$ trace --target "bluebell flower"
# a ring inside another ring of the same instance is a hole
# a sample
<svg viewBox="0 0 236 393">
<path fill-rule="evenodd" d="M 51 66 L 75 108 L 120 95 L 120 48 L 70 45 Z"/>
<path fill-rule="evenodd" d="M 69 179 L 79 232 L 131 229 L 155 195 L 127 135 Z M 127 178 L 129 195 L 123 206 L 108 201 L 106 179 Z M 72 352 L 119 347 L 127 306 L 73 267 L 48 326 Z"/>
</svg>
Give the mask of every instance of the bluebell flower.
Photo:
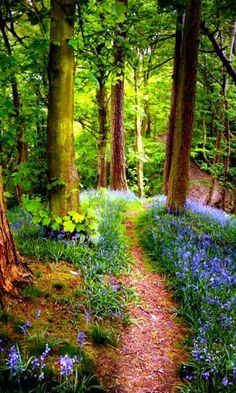
<svg viewBox="0 0 236 393">
<path fill-rule="evenodd" d="M 77 341 L 79 345 L 83 345 L 86 341 L 86 337 L 84 332 L 82 331 L 80 331 L 77 336 Z"/>
<path fill-rule="evenodd" d="M 70 357 L 67 355 L 63 356 L 62 356 L 58 359 L 58 363 L 60 367 L 60 374 L 66 377 L 67 380 L 69 376 L 69 375 L 73 373 L 74 366 L 75 360 L 75 359 Z"/>
<path fill-rule="evenodd" d="M 87 310 L 85 310 L 85 317 L 87 322 L 91 320 L 91 311 Z"/>
<path fill-rule="evenodd" d="M 4 348 L 2 346 L 2 340 L 0 337 L 0 353 L 3 352 L 4 352 Z"/>
<path fill-rule="evenodd" d="M 21 327 L 20 325 L 20 329 L 21 329 L 23 334 L 25 335 L 29 334 L 27 329 L 32 327 L 32 324 L 27 320 Z"/>
<path fill-rule="evenodd" d="M 229 384 L 229 381 L 227 377 L 224 377 L 222 381 L 223 385 L 226 386 Z"/>
<path fill-rule="evenodd" d="M 21 357 L 20 356 L 19 349 L 14 346 L 14 345 L 10 348 L 9 357 L 6 362 L 6 364 L 9 368 L 13 376 L 18 375 L 24 371 L 24 369 L 22 365 Z"/>
</svg>

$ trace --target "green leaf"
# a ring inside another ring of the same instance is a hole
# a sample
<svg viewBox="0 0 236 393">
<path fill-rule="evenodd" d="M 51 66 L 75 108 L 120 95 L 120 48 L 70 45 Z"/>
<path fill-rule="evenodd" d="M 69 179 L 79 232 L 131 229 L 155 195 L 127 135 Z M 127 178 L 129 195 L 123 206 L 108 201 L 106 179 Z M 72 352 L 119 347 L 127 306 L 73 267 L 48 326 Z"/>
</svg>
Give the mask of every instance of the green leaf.
<svg viewBox="0 0 236 393">
<path fill-rule="evenodd" d="M 68 232 L 72 232 L 70 233 L 74 232 L 76 226 L 74 225 L 76 224 L 71 221 L 65 221 L 63 224 L 64 231 Z"/>
</svg>

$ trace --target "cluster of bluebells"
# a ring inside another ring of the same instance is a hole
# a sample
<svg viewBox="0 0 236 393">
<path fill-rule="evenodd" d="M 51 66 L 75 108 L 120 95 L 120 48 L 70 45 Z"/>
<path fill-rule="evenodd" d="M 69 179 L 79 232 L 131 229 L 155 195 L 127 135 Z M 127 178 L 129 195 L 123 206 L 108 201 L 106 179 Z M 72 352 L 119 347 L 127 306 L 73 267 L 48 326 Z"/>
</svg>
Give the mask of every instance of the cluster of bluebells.
<svg viewBox="0 0 236 393">
<path fill-rule="evenodd" d="M 192 344 L 192 356 L 195 364 L 194 371 L 188 378 L 204 384 L 206 391 L 213 383 L 219 387 L 215 391 L 233 392 L 236 382 L 236 321 L 235 317 L 236 303 L 235 287 L 236 283 L 236 253 L 235 238 L 231 235 L 236 233 L 236 222 L 222 211 L 202 205 L 194 201 L 187 201 L 187 214 L 176 216 L 166 214 L 162 206 L 164 200 L 156 200 L 147 213 L 145 237 L 143 243 L 150 253 L 160 264 L 160 268 L 171 276 L 176 292 L 182 303 L 182 309 L 193 328 L 194 336 Z"/>
<path fill-rule="evenodd" d="M 93 311 L 93 315 L 97 317 L 108 318 L 121 318 L 125 305 L 125 288 L 120 286 L 115 277 L 124 271 L 128 272 L 130 261 L 123 223 L 123 211 L 133 202 L 137 203 L 138 199 L 133 193 L 118 192 L 112 191 L 104 191 L 101 197 L 101 192 L 93 191 L 88 192 L 83 192 L 81 196 L 81 201 L 87 198 L 95 203 L 97 199 L 97 212 L 99 219 L 99 223 L 98 227 L 99 237 L 97 245 L 91 252 L 84 255 L 80 261 L 82 264 L 82 271 L 84 278 L 84 284 L 88 297 L 87 309 Z"/>
<path fill-rule="evenodd" d="M 47 343 L 45 349 L 42 354 L 38 357 L 32 357 L 28 359 L 23 359 L 20 352 L 19 348 L 15 345 L 11 347 L 7 358 L 4 362 L 6 367 L 9 371 L 12 378 L 16 380 L 19 384 L 23 381 L 27 380 L 28 378 L 32 378 L 40 383 L 45 381 L 45 370 L 47 363 L 47 359 L 51 351 L 51 349 Z M 63 356 L 60 356 L 56 362 L 59 367 L 60 376 L 67 380 L 70 376 L 75 370 L 75 364 L 81 363 L 81 359 L 77 356 L 71 357 L 67 354 Z M 77 339 L 79 346 L 83 345 L 86 340 L 84 332 L 79 332 Z M 0 350 L 4 352 L 3 348 L 4 347 L 0 346 Z M 0 344 L 3 342 L 0 338 Z"/>
<path fill-rule="evenodd" d="M 22 363 L 22 359 L 21 358 L 19 349 L 14 345 L 10 348 L 10 350 L 8 358 L 6 362 L 6 366 L 8 367 L 10 371 L 13 376 L 17 376 L 18 379 L 19 377 L 25 370 Z"/>
</svg>

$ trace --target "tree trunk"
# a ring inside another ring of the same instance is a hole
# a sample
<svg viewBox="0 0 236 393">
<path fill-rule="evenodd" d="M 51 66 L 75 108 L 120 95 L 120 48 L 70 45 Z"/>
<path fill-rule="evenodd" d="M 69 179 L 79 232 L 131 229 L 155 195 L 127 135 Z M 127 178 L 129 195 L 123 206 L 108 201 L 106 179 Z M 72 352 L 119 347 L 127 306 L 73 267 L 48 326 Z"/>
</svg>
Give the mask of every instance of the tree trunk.
<svg viewBox="0 0 236 393">
<path fill-rule="evenodd" d="M 13 295 L 17 295 L 17 287 L 21 284 L 30 282 L 32 277 L 29 270 L 23 260 L 18 253 L 15 246 L 9 225 L 6 217 L 3 199 L 2 172 L 2 169 L 0 166 L 0 294 L 5 293 L 9 293 Z"/>
<path fill-rule="evenodd" d="M 146 135 L 150 136 L 152 127 L 152 119 L 150 111 L 149 96 L 149 86 L 148 88 L 149 82 L 149 69 L 151 66 L 152 54 L 152 50 L 151 52 L 146 66 L 145 63 L 144 56 L 143 57 L 143 64 L 144 74 L 143 78 L 144 90 L 144 94 L 143 98 L 144 106 L 143 104 L 144 115 L 142 119 L 141 129 L 141 133 L 144 137 Z M 147 68 L 145 71 L 145 65 Z"/>
<path fill-rule="evenodd" d="M 180 67 L 179 88 L 177 102 L 176 120 L 175 124 L 171 166 L 169 181 L 169 187 L 167 201 L 167 209 L 173 212 L 178 212 L 184 209 L 186 200 L 189 180 L 188 177 L 189 173 L 190 153 L 193 127 L 194 117 L 195 98 L 196 88 L 197 64 L 198 50 L 199 28 L 201 9 L 201 0 L 187 0 L 186 17 L 184 28 L 183 46 L 181 63 Z"/>
<path fill-rule="evenodd" d="M 17 134 L 17 168 L 19 169 L 21 164 L 23 164 L 27 161 L 28 155 L 28 146 L 24 139 L 24 135 L 25 125 L 20 113 L 21 103 L 17 80 L 17 79 L 14 73 L 11 80 L 11 85 L 12 93 L 14 108 L 14 113 L 16 125 Z M 6 52 L 8 56 L 12 56 L 12 51 L 11 47 L 6 30 L 6 27 L 1 10 L 0 11 L 0 28 L 2 35 L 5 47 Z M 21 206 L 22 203 L 22 197 L 24 193 L 24 189 L 21 184 L 17 184 L 16 189 L 18 201 Z"/>
<path fill-rule="evenodd" d="M 69 211 L 76 211 L 79 207 L 79 182 L 75 159 L 73 128 L 74 82 L 74 53 L 73 49 L 69 44 L 69 40 L 73 38 L 74 30 L 75 4 L 75 0 L 52 0 L 51 5 L 51 18 L 50 41 L 49 63 L 48 67 L 49 79 L 48 117 L 47 134 L 47 148 L 49 179 L 51 183 L 51 189 L 49 198 L 50 202 L 50 210 L 53 214 L 62 216 L 66 215 Z"/>
<path fill-rule="evenodd" d="M 143 168 L 143 163 L 142 159 L 143 151 L 143 146 L 141 128 L 142 123 L 141 120 L 141 116 L 140 111 L 141 113 L 140 95 L 139 66 L 139 61 L 138 59 L 138 64 L 134 70 L 134 74 L 135 96 L 135 104 L 136 110 L 135 119 L 136 141 L 137 166 L 138 191 L 139 198 L 140 197 L 144 197 L 144 189 Z"/>
<path fill-rule="evenodd" d="M 124 29 L 124 23 L 120 23 L 116 32 L 116 38 L 114 42 L 114 67 L 116 74 L 116 82 L 112 89 L 112 131 L 111 164 L 111 188 L 117 190 L 127 190 L 126 171 L 124 144 L 124 69 L 125 65 L 124 54 L 122 43 L 126 36 L 126 33 Z M 116 4 L 124 4 L 127 8 L 128 0 L 116 0 Z"/>
<path fill-rule="evenodd" d="M 221 140 L 222 134 L 221 129 L 220 131 L 218 127 L 217 131 L 215 147 L 215 154 L 213 160 L 213 166 L 217 165 L 219 162 L 220 158 Z M 208 194 L 206 202 L 207 204 L 211 204 L 212 202 L 212 198 L 215 190 L 216 184 L 217 179 L 215 175 L 212 174 L 211 178 L 211 182 L 209 190 L 209 194 Z"/>
<path fill-rule="evenodd" d="M 174 59 L 173 72 L 172 93 L 171 98 L 171 105 L 169 119 L 169 124 L 166 143 L 166 150 L 164 170 L 164 193 L 167 194 L 168 192 L 169 178 L 170 174 L 174 136 L 174 132 L 176 120 L 176 114 L 177 100 L 179 87 L 180 67 L 182 51 L 183 38 L 184 16 L 182 9 L 178 10 L 176 22 L 175 47 Z"/>
<path fill-rule="evenodd" d="M 107 118 L 107 93 L 105 83 L 105 75 L 99 78 L 99 87 L 97 93 L 98 113 L 99 127 L 98 150 L 98 188 L 107 187 L 107 154 L 106 156 L 107 144 L 108 127 Z"/>
<path fill-rule="evenodd" d="M 225 147 L 225 151 L 223 159 L 224 167 L 224 178 L 221 191 L 221 207 L 224 211 L 226 207 L 226 201 L 228 185 L 228 175 L 230 167 L 230 154 L 231 150 L 230 141 L 230 128 L 228 116 L 227 110 L 228 112 L 227 91 L 227 78 L 225 74 L 224 75 L 224 84 L 222 94 L 223 92 L 223 102 L 224 122 L 223 120 L 224 126 L 224 131 Z"/>
</svg>

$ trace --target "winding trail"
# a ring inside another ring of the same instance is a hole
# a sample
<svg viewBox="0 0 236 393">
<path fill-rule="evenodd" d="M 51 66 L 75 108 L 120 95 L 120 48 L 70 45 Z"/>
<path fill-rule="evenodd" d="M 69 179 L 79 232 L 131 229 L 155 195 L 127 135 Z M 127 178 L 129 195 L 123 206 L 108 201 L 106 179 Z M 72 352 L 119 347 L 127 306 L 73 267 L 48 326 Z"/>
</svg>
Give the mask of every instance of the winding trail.
<svg viewBox="0 0 236 393">
<path fill-rule="evenodd" d="M 157 273 L 151 272 L 144 258 L 144 253 L 138 242 L 134 221 L 135 212 L 129 212 L 126 223 L 126 228 L 130 241 L 130 251 L 136 262 L 131 276 L 122 278 L 122 283 L 135 288 L 141 303 L 132 305 L 131 311 L 132 325 L 121 329 L 120 344 L 118 349 L 111 348 L 99 353 L 97 360 L 97 371 L 101 381 L 108 392 L 115 393 L 173 393 L 178 391 L 178 386 L 181 382 L 178 373 L 178 369 L 187 356 L 183 348 L 183 340 L 187 329 L 175 317 L 174 308 L 177 306 L 166 286 L 163 277 Z"/>
</svg>

